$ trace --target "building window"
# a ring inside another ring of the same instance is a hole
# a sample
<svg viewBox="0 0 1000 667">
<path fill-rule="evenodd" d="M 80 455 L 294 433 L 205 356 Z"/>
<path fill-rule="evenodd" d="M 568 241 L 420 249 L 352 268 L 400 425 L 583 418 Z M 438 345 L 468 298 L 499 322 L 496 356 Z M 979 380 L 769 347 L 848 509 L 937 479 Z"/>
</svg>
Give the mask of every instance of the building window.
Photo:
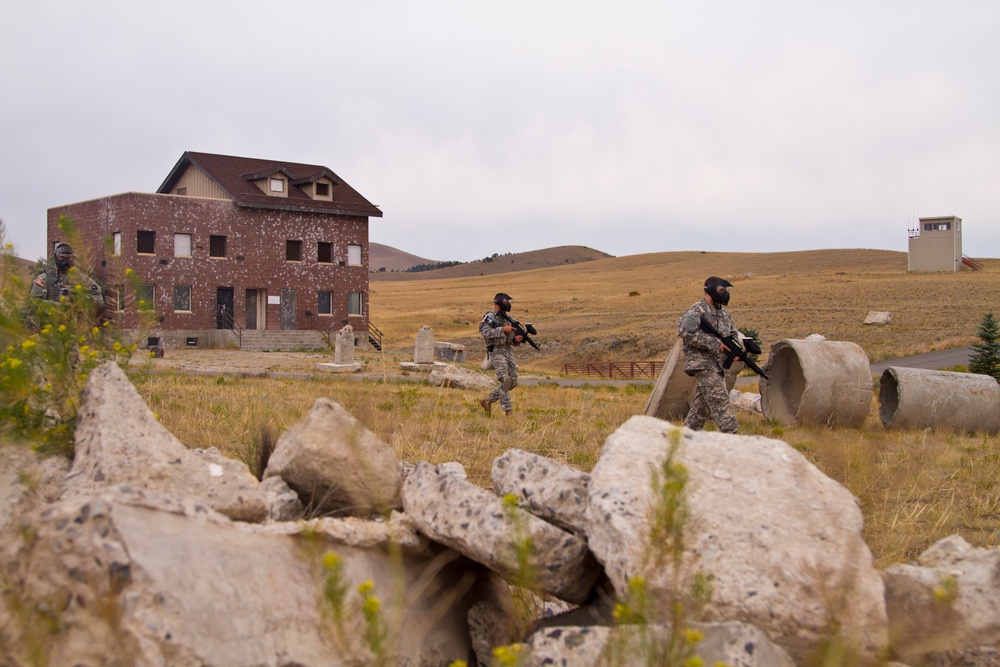
<svg viewBox="0 0 1000 667">
<path fill-rule="evenodd" d="M 321 183 L 317 182 L 315 185 L 315 192 L 317 197 L 328 197 L 330 194 L 330 185 L 327 183 Z"/>
<path fill-rule="evenodd" d="M 362 292 L 350 292 L 348 296 L 348 315 L 362 315 Z"/>
<path fill-rule="evenodd" d="M 113 256 L 121 256 L 122 240 L 122 232 L 114 232 L 112 236 L 113 250 Z"/>
<path fill-rule="evenodd" d="M 227 236 L 221 235 L 210 235 L 210 257 L 223 258 L 227 256 Z"/>
<path fill-rule="evenodd" d="M 269 178 L 269 185 L 271 192 L 284 192 L 284 181 L 279 178 Z"/>
<path fill-rule="evenodd" d="M 174 287 L 174 311 L 191 312 L 191 286 L 182 286 L 178 285 Z"/>
<path fill-rule="evenodd" d="M 332 314 L 332 291 L 318 291 L 318 300 L 317 313 L 320 315 L 328 315 Z"/>
<path fill-rule="evenodd" d="M 362 245 L 352 244 L 348 246 L 348 266 L 358 266 L 362 265 Z"/>
<path fill-rule="evenodd" d="M 137 232 L 137 253 L 142 254 L 155 254 L 155 231 L 145 231 L 141 230 Z"/>
<path fill-rule="evenodd" d="M 332 243 L 326 242 L 318 242 L 317 261 L 320 263 L 332 263 Z"/>
<path fill-rule="evenodd" d="M 187 187 L 179 187 L 175 190 L 177 195 L 186 196 L 187 194 Z"/>
<path fill-rule="evenodd" d="M 154 286 L 150 284 L 139 284 L 136 289 L 137 308 L 142 311 L 146 311 L 153 310 L 154 300 Z"/>
<path fill-rule="evenodd" d="M 189 234 L 176 233 L 174 236 L 174 257 L 191 257 L 191 235 Z"/>
<path fill-rule="evenodd" d="M 301 261 L 301 250 L 302 242 L 299 240 L 286 240 L 286 261 Z"/>
</svg>

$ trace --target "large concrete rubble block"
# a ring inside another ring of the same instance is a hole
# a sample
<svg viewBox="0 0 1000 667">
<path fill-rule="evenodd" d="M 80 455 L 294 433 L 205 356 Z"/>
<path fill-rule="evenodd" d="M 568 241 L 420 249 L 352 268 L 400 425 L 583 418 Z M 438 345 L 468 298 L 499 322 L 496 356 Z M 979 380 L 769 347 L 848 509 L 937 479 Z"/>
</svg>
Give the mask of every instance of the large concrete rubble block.
<svg viewBox="0 0 1000 667">
<path fill-rule="evenodd" d="M 697 572 L 712 579 L 712 598 L 706 610 L 706 620 L 737 620 L 757 626 L 801 663 L 829 634 L 832 623 L 839 626 L 849 649 L 863 662 L 881 654 L 888 640 L 883 584 L 862 537 L 863 518 L 854 495 L 818 470 L 787 443 L 762 437 L 690 431 L 653 418 L 636 416 L 608 437 L 591 475 L 587 533 L 591 551 L 598 558 L 619 595 L 627 590 L 630 577 L 645 576 L 653 600 L 672 600 L 678 580 L 686 587 Z M 672 447 L 676 464 L 682 464 L 688 475 L 684 496 L 691 517 L 683 528 L 681 569 L 675 573 L 672 559 L 657 557 L 666 545 L 650 543 L 650 511 L 657 506 L 652 483 L 654 471 L 661 470 Z"/>
<path fill-rule="evenodd" d="M 43 456 L 24 446 L 5 444 L 0 439 L 0 533 L 9 526 L 13 524 L 23 515 L 43 504 L 57 500 L 63 494 L 64 480 L 71 464 L 69 460 L 62 456 Z"/>
<path fill-rule="evenodd" d="M 398 460 L 393 449 L 365 427 L 338 404 L 326 398 L 316 400 L 309 414 L 281 435 L 270 458 L 264 477 L 279 476 L 304 499 L 305 506 L 311 514 L 339 514 L 361 516 L 387 512 L 400 506 L 401 475 Z"/>
<path fill-rule="evenodd" d="M 864 325 L 888 325 L 892 320 L 893 316 L 891 312 L 885 311 L 869 311 L 863 322 Z"/>
<path fill-rule="evenodd" d="M 642 414 L 673 422 L 683 422 L 693 401 L 696 382 L 694 377 L 688 375 L 684 372 L 685 358 L 682 341 L 678 340 L 671 350 L 651 393 L 644 410 Z M 739 374 L 745 367 L 742 361 L 738 361 L 725 371 L 725 382 L 728 390 L 733 390 Z"/>
<path fill-rule="evenodd" d="M 437 360 L 454 363 L 462 363 L 466 361 L 466 350 L 464 345 L 455 343 L 439 341 L 434 341 L 434 347 L 435 357 Z"/>
<path fill-rule="evenodd" d="M 243 462 L 224 457 L 214 449 L 193 451 L 188 449 L 157 420 L 122 370 L 114 363 L 108 362 L 92 370 L 82 394 L 74 441 L 74 461 L 66 482 L 64 497 L 78 497 L 92 494 L 103 488 L 123 483 L 161 495 L 192 498 L 235 520 L 260 521 L 268 516 L 268 507 L 258 482 Z"/>
<path fill-rule="evenodd" d="M 388 549 L 360 547 L 330 539 L 336 528 L 299 535 L 281 535 L 280 524 L 263 525 L 234 523 L 201 505 L 115 488 L 96 497 L 62 501 L 26 517 L 18 531 L 0 543 L 0 562 L 3 566 L 6 603 L 14 600 L 26 612 L 13 616 L 9 604 L 0 605 L 0 664 L 35 664 L 28 657 L 34 645 L 42 648 L 40 665 L 252 665 L 266 667 L 375 664 L 362 638 L 364 626 L 357 586 L 370 581 L 390 629 L 389 664 L 417 666 L 443 665 L 470 655 L 466 621 L 470 606 L 490 598 L 480 579 L 489 572 L 439 548 L 393 556 Z M 345 593 L 345 620 L 339 625 L 323 596 L 325 572 L 322 557 L 332 551 L 339 560 Z M 406 606 L 393 606 L 399 590 Z"/>
<path fill-rule="evenodd" d="M 671 350 L 644 409 L 645 415 L 673 422 L 683 421 L 690 407 L 691 397 L 695 384 L 695 379 L 684 372 L 684 363 L 683 344 L 679 339 Z"/>
<path fill-rule="evenodd" d="M 429 380 L 432 385 L 456 388 L 464 388 L 484 390 L 490 390 L 496 385 L 496 381 L 487 375 L 452 364 L 437 367 L 430 371 Z"/>
<path fill-rule="evenodd" d="M 903 660 L 917 664 L 998 664 L 974 662 L 944 662 L 932 659 L 943 653 L 956 654 L 986 646 L 1000 647 L 1000 548 L 975 548 L 960 536 L 955 535 L 938 541 L 921 554 L 913 564 L 893 564 L 884 571 L 887 610 L 894 653 Z"/>
<path fill-rule="evenodd" d="M 670 635 L 669 626 L 654 624 L 643 628 L 633 625 L 615 626 L 551 627 L 534 634 L 528 642 L 529 652 L 523 663 L 524 667 L 546 667 L 552 665 L 570 665 L 574 667 L 602 667 L 606 665 L 637 665 L 672 664 L 663 660 Z M 725 665 L 729 667 L 797 667 L 790 656 L 758 629 L 750 625 L 737 622 L 721 623 L 690 623 L 687 627 L 700 633 L 703 638 L 691 647 L 690 656 L 700 658 L 703 665 Z"/>
<path fill-rule="evenodd" d="M 516 507 L 505 507 L 502 499 L 457 475 L 442 471 L 427 462 L 420 462 L 405 480 L 403 487 L 403 504 L 405 512 L 425 535 L 492 569 L 509 580 L 529 588 L 578 604 L 586 601 L 600 574 L 600 569 L 588 550 L 586 541 Z M 519 568 L 519 549 L 529 538 L 531 544 L 529 561 L 530 573 Z"/>
<path fill-rule="evenodd" d="M 433 329 L 426 325 L 420 327 L 416 336 L 414 348 L 414 363 L 418 364 L 433 363 L 435 360 L 435 350 Z"/>
<path fill-rule="evenodd" d="M 586 524 L 585 512 L 588 501 L 589 474 L 552 459 L 518 449 L 510 449 L 494 461 L 491 476 L 494 489 L 498 495 L 515 494 L 520 504 L 533 514 L 563 529 L 578 535 L 585 536 Z"/>
</svg>

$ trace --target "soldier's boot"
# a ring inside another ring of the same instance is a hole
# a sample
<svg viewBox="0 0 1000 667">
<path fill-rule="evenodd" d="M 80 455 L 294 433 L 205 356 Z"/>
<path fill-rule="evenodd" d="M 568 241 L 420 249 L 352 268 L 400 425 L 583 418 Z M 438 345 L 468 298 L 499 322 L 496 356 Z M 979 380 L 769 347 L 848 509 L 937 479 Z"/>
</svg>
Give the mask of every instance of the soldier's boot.
<svg viewBox="0 0 1000 667">
<path fill-rule="evenodd" d="M 513 415 L 513 410 L 511 409 L 504 411 L 506 417 L 512 417 Z"/>
<path fill-rule="evenodd" d="M 481 399 L 479 402 L 482 407 L 487 415 L 491 415 L 491 407 L 492 405 L 489 399 Z"/>
</svg>

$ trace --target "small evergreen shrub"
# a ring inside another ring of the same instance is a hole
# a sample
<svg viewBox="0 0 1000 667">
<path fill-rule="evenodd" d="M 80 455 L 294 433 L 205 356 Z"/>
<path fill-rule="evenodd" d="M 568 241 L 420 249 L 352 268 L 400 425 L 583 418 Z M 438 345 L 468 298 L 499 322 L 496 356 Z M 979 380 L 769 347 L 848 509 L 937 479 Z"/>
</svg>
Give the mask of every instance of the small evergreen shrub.
<svg viewBox="0 0 1000 667">
<path fill-rule="evenodd" d="M 970 373 L 988 375 L 1000 381 L 1000 326 L 994 317 L 992 313 L 986 313 L 980 323 L 977 335 L 982 342 L 971 344 L 972 352 L 970 356 L 968 369 Z"/>
</svg>

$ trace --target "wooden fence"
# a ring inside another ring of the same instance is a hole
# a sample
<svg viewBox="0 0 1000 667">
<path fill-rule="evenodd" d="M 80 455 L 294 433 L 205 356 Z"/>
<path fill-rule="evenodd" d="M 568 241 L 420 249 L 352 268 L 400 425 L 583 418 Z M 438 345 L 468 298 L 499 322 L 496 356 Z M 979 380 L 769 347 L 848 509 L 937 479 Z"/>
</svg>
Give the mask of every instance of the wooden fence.
<svg viewBox="0 0 1000 667">
<path fill-rule="evenodd" d="M 643 379 L 656 380 L 664 365 L 665 361 L 618 361 L 614 362 L 591 362 L 565 363 L 561 372 L 565 375 L 582 375 L 588 377 L 597 377 L 609 379 Z"/>
</svg>

